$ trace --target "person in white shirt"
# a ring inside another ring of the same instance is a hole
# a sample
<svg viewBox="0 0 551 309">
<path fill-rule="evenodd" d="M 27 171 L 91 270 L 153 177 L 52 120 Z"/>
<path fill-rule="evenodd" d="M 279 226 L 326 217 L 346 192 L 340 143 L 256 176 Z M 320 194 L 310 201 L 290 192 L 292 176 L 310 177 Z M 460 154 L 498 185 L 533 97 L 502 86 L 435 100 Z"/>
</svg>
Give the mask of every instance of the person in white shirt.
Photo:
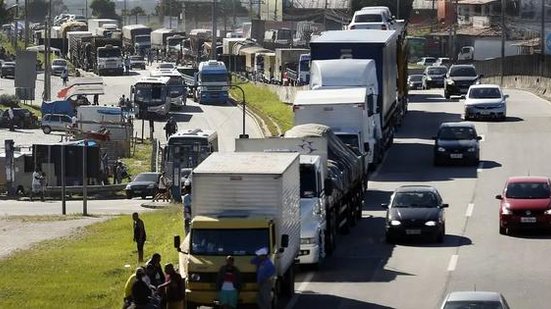
<svg viewBox="0 0 551 309">
<path fill-rule="evenodd" d="M 31 193 L 30 197 L 30 201 L 34 200 L 33 199 L 33 195 L 37 195 L 41 193 L 42 191 L 42 178 L 43 180 L 42 174 L 39 168 L 36 168 L 32 175 Z M 42 194 L 41 198 L 42 202 L 44 200 L 44 196 Z"/>
</svg>

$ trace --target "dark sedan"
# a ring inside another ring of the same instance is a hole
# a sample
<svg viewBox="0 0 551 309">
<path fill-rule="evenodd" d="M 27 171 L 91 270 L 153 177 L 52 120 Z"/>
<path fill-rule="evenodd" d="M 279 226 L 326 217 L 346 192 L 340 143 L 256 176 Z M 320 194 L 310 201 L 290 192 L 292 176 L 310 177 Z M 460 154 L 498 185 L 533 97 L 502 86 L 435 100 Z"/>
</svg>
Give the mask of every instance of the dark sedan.
<svg viewBox="0 0 551 309">
<path fill-rule="evenodd" d="M 0 69 L 0 78 L 4 78 L 9 76 L 15 78 L 15 67 L 16 63 L 14 62 L 4 62 L 1 68 Z"/>
<path fill-rule="evenodd" d="M 391 197 L 390 204 L 383 204 L 382 206 L 387 209 L 386 220 L 386 232 L 385 234 L 387 243 L 393 243 L 400 237 L 406 236 L 409 237 L 421 236 L 429 237 L 439 243 L 443 242 L 445 235 L 445 213 L 444 209 L 449 205 L 444 203 L 437 189 L 431 186 L 421 185 L 414 186 L 402 186 L 396 189 Z"/>
<path fill-rule="evenodd" d="M 431 66 L 426 68 L 423 74 L 422 83 L 423 89 L 428 89 L 436 87 L 440 88 L 444 86 L 444 82 L 445 76 L 448 70 L 446 66 Z"/>
<path fill-rule="evenodd" d="M 141 173 L 136 176 L 133 181 L 128 184 L 125 189 L 126 194 L 127 198 L 131 198 L 139 196 L 144 199 L 148 196 L 155 196 L 158 190 L 158 186 L 160 174 L 153 172 L 148 172 L 146 173 Z"/>
<path fill-rule="evenodd" d="M 413 74 L 408 76 L 408 88 L 413 90 L 414 89 L 422 89 L 422 85 L 423 75 L 419 74 Z"/>
<path fill-rule="evenodd" d="M 434 165 L 441 165 L 445 163 L 466 162 L 477 166 L 479 162 L 479 142 L 482 138 L 477 135 L 476 129 L 472 123 L 464 122 L 449 122 L 447 123 L 442 123 L 435 138 L 434 153 Z"/>
<path fill-rule="evenodd" d="M 450 99 L 452 95 L 453 96 L 459 96 L 466 95 L 470 86 L 479 83 L 479 81 L 482 76 L 478 75 L 474 66 L 475 65 L 452 65 L 449 70 L 447 74 L 445 79 L 444 90 L 444 95 L 446 99 Z"/>
</svg>

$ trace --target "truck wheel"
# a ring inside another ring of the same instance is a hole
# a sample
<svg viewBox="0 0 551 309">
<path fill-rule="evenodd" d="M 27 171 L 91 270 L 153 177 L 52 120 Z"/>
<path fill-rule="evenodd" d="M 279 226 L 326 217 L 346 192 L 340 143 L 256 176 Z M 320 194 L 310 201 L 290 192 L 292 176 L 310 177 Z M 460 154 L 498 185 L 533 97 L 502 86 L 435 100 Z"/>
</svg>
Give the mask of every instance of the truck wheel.
<svg viewBox="0 0 551 309">
<path fill-rule="evenodd" d="M 333 252 L 335 248 L 335 235 L 329 230 L 325 230 L 324 234 L 325 240 L 325 251 L 326 255 L 332 255 Z"/>
<path fill-rule="evenodd" d="M 48 126 L 44 126 L 42 129 L 45 134 L 50 134 L 51 132 L 51 128 Z"/>
<path fill-rule="evenodd" d="M 186 307 L 184 308 L 189 309 L 197 309 L 198 307 L 198 305 L 192 302 L 186 302 Z"/>
</svg>

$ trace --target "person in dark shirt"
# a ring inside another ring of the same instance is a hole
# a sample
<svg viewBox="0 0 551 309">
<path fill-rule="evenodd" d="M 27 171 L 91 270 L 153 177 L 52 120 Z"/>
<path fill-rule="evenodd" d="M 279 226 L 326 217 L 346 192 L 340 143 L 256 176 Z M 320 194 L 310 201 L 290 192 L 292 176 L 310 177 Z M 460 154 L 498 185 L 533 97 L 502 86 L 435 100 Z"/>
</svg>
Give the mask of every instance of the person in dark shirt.
<svg viewBox="0 0 551 309">
<path fill-rule="evenodd" d="M 165 281 L 165 275 L 164 275 L 162 267 L 160 263 L 161 261 L 161 255 L 158 253 L 154 253 L 151 258 L 146 264 L 149 270 L 149 266 L 151 265 L 153 270 L 151 274 L 148 274 L 151 280 L 151 284 L 156 287 L 164 283 Z"/>
<path fill-rule="evenodd" d="M 142 280 L 145 275 L 143 268 L 139 268 L 136 273 L 136 279 L 132 286 L 132 299 L 136 309 L 146 309 L 150 301 L 150 297 L 152 293 L 150 287 Z"/>
<path fill-rule="evenodd" d="M 173 264 L 169 264 L 171 263 L 165 265 L 166 282 L 159 286 L 157 290 L 164 290 L 164 292 L 166 303 L 166 309 L 179 309 L 183 308 L 185 293 L 185 283 L 180 274 L 175 271 Z"/>
<path fill-rule="evenodd" d="M 143 253 L 144 255 L 143 249 L 146 239 L 146 233 L 145 226 L 143 222 L 139 217 L 138 213 L 133 213 L 132 218 L 133 216 L 134 224 L 134 241 L 135 241 L 137 245 L 138 257 L 138 261 L 139 263 L 143 263 Z"/>
<path fill-rule="evenodd" d="M 233 256 L 226 256 L 226 264 L 221 267 L 218 273 L 217 282 L 217 289 L 219 292 L 219 304 L 222 309 L 233 309 L 237 308 L 238 298 L 239 291 L 241 286 L 241 278 L 239 269 L 234 265 L 234 260 Z"/>
</svg>

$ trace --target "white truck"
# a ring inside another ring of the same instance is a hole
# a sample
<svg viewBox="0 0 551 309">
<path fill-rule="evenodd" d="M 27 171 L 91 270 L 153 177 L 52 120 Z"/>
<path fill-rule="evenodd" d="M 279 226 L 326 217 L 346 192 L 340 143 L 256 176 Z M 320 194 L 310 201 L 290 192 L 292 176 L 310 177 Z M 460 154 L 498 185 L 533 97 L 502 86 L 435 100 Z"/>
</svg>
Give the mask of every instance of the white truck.
<svg viewBox="0 0 551 309">
<path fill-rule="evenodd" d="M 113 19 L 88 19 L 87 23 L 88 25 L 88 31 L 92 32 L 95 35 L 100 35 L 97 31 L 98 28 L 102 28 L 106 25 L 111 24 L 118 25 L 119 23 L 117 20 Z"/>
<path fill-rule="evenodd" d="M 344 138 L 345 132 L 361 135 L 360 143 L 356 144 L 359 151 L 366 154 L 370 165 L 381 161 L 385 149 L 382 145 L 382 131 L 380 111 L 376 104 L 378 95 L 378 84 L 375 61 L 358 59 L 339 59 L 337 60 L 318 60 L 312 61 L 311 68 L 310 91 L 297 93 L 294 104 L 295 118 L 295 124 L 312 123 L 310 122 L 325 124 L 331 127 Z"/>
<path fill-rule="evenodd" d="M 300 235 L 300 248 L 299 263 L 318 265 L 328 253 L 332 252 L 332 237 L 329 233 L 326 217 L 326 209 L 331 194 L 330 187 L 327 183 L 327 153 L 323 153 L 327 148 L 327 140 L 320 137 L 306 138 L 267 138 L 235 139 L 235 152 L 253 152 L 257 151 L 268 152 L 288 152 L 300 154 L 300 216 L 301 220 Z M 309 154 L 310 150 L 303 145 L 310 144 L 317 154 Z"/>
<path fill-rule="evenodd" d="M 68 43 L 67 49 L 68 53 L 67 54 L 67 59 L 72 59 L 71 52 L 71 50 L 75 50 L 75 46 L 73 46 L 78 40 L 74 39 L 76 38 L 83 37 L 90 37 L 94 34 L 90 31 L 69 31 L 71 32 L 67 32 L 67 45 Z"/>
<path fill-rule="evenodd" d="M 160 29 L 153 30 L 151 33 L 151 47 L 152 49 L 161 50 L 165 50 L 166 39 L 174 33 L 176 32 L 175 29 L 163 28 L 158 28 Z"/>
<path fill-rule="evenodd" d="M 128 140 L 132 135 L 131 131 L 129 131 L 126 125 L 128 122 L 120 107 L 102 106 L 97 106 L 89 105 L 87 106 L 81 106 L 77 107 L 77 127 L 83 131 L 92 131 L 97 132 L 103 129 L 109 131 L 110 140 Z"/>
<path fill-rule="evenodd" d="M 276 48 L 275 51 L 275 56 L 274 77 L 277 82 L 284 82 L 285 77 L 284 74 L 288 68 L 297 69 L 299 63 L 300 55 L 309 53 L 309 49 L 297 48 Z"/>
<path fill-rule="evenodd" d="M 239 294 L 240 304 L 245 305 L 255 304 L 258 288 L 256 284 L 255 266 L 251 262 L 256 250 L 264 247 L 268 249 L 268 256 L 274 263 L 276 272 L 273 279 L 274 303 L 280 295 L 291 296 L 294 292 L 294 262 L 299 253 L 300 238 L 300 228 L 299 205 L 300 201 L 299 162 L 299 155 L 294 153 L 224 153 L 214 152 L 193 170 L 192 202 L 192 219 L 188 233 L 181 244 L 179 236 L 175 236 L 174 243 L 179 252 L 180 271 L 186 281 L 186 308 L 195 308 L 200 305 L 212 306 L 219 295 L 216 286 L 217 274 L 227 255 L 234 256 L 236 266 L 241 270 L 242 286 Z"/>
</svg>

